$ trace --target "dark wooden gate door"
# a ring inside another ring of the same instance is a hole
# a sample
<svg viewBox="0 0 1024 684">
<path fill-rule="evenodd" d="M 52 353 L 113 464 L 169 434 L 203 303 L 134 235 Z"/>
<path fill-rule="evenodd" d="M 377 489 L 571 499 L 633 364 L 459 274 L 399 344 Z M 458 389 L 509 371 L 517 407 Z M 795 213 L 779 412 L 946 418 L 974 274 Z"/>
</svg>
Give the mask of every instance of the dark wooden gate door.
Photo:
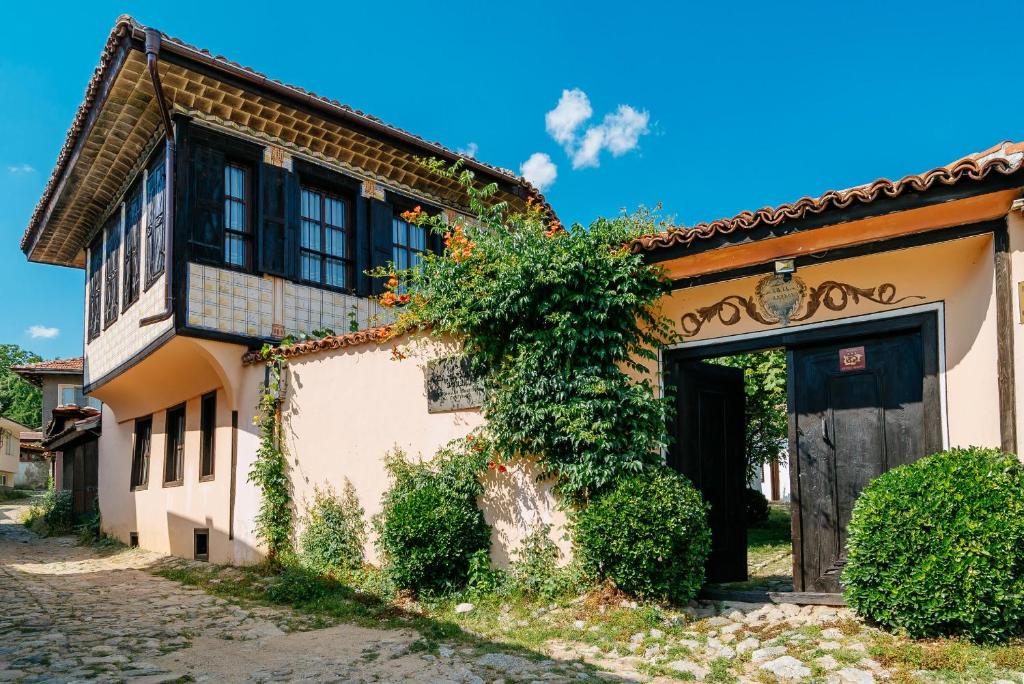
<svg viewBox="0 0 1024 684">
<path fill-rule="evenodd" d="M 689 478 L 701 492 L 710 507 L 709 520 L 712 537 L 712 550 L 706 569 L 706 579 L 710 582 L 741 581 L 747 579 L 745 508 L 744 498 L 745 478 L 745 400 L 743 370 L 695 361 L 682 361 L 675 364 L 672 375 L 677 393 L 677 429 L 673 432 L 677 437 L 669 452 L 668 464 Z"/>
<path fill-rule="evenodd" d="M 87 513 L 93 510 L 98 494 L 98 441 L 94 440 L 83 444 L 84 474 L 84 507 L 81 513 Z"/>
<path fill-rule="evenodd" d="M 934 327 L 927 326 L 915 331 L 790 350 L 791 455 L 796 454 L 795 468 L 791 466 L 794 515 L 794 587 L 796 591 L 841 592 L 839 578 L 846 559 L 846 532 L 854 502 L 867 483 L 890 468 L 913 461 L 941 448 L 941 422 L 935 364 Z"/>
</svg>

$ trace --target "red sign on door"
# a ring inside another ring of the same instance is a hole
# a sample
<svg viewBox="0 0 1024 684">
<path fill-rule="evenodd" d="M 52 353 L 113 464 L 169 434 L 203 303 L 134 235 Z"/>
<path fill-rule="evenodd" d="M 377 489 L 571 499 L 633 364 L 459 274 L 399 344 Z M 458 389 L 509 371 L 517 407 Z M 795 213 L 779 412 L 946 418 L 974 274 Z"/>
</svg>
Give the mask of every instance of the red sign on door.
<svg viewBox="0 0 1024 684">
<path fill-rule="evenodd" d="M 847 371 L 862 370 L 866 368 L 866 354 L 864 345 L 855 347 L 845 348 L 839 350 L 839 370 L 844 372 Z"/>
</svg>

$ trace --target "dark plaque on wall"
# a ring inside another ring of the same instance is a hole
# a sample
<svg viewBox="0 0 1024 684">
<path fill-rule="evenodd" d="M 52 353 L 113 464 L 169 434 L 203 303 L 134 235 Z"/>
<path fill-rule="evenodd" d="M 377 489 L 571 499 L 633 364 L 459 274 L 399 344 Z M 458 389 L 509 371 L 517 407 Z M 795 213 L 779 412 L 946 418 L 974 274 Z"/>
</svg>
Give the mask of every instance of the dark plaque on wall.
<svg viewBox="0 0 1024 684">
<path fill-rule="evenodd" d="M 481 407 L 483 399 L 483 389 L 479 380 L 473 376 L 468 360 L 462 356 L 450 356 L 429 361 L 426 366 L 425 380 L 429 414 Z"/>
</svg>

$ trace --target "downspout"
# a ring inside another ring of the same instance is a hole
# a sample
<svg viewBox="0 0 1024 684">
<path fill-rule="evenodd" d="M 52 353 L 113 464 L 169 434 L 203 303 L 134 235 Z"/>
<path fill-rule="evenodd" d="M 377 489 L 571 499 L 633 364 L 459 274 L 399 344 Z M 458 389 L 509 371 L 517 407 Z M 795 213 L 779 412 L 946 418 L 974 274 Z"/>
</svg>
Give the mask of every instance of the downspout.
<svg viewBox="0 0 1024 684">
<path fill-rule="evenodd" d="M 173 126 L 159 76 L 158 61 L 161 44 L 161 34 L 157 29 L 147 28 L 145 32 L 145 50 L 147 65 L 153 85 L 157 102 L 163 121 L 165 132 L 165 168 L 164 247 L 165 309 L 159 313 L 141 319 L 139 325 L 145 326 L 169 319 L 174 313 L 172 265 L 174 213 L 175 205 L 175 146 Z"/>
</svg>

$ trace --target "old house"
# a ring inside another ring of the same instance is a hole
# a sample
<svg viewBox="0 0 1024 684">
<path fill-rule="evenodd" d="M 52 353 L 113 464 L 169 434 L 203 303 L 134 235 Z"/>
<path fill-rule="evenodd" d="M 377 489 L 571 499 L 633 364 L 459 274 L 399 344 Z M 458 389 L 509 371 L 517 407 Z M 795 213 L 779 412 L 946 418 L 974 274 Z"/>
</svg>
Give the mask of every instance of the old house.
<svg viewBox="0 0 1024 684">
<path fill-rule="evenodd" d="M 10 488 L 14 486 L 16 476 L 19 469 L 21 450 L 21 433 L 29 431 L 29 427 L 0 415 L 0 488 Z"/>
<path fill-rule="evenodd" d="M 365 353 L 348 350 L 353 341 L 376 339 L 373 328 L 387 319 L 372 297 L 381 287 L 364 272 L 387 263 L 413 264 L 439 241 L 400 216 L 415 206 L 450 217 L 467 212 L 467 200 L 458 184 L 423 170 L 420 159 L 460 160 L 483 183 L 497 183 L 498 198 L 520 208 L 537 191 L 511 173 L 462 156 L 335 101 L 286 85 L 122 17 L 115 25 L 51 177 L 20 245 L 30 260 L 85 269 L 84 393 L 102 403 L 102 433 L 98 441 L 98 490 L 105 532 L 152 549 L 219 562 L 249 562 L 260 558 L 252 524 L 260 495 L 246 479 L 258 446 L 253 420 L 265 375 L 263 364 L 243 363 L 243 354 L 283 338 L 327 329 L 347 334 L 326 344 L 333 350 L 297 364 L 289 379 L 290 448 L 296 499 L 301 503 L 315 486 L 352 480 L 371 514 L 386 483 L 381 458 L 396 446 L 427 457 L 450 439 L 464 435 L 479 418 L 472 404 L 429 410 L 422 359 L 395 364 L 384 346 Z M 95 431 L 98 418 L 69 416 L 64 428 L 76 441 Z"/>
</svg>

